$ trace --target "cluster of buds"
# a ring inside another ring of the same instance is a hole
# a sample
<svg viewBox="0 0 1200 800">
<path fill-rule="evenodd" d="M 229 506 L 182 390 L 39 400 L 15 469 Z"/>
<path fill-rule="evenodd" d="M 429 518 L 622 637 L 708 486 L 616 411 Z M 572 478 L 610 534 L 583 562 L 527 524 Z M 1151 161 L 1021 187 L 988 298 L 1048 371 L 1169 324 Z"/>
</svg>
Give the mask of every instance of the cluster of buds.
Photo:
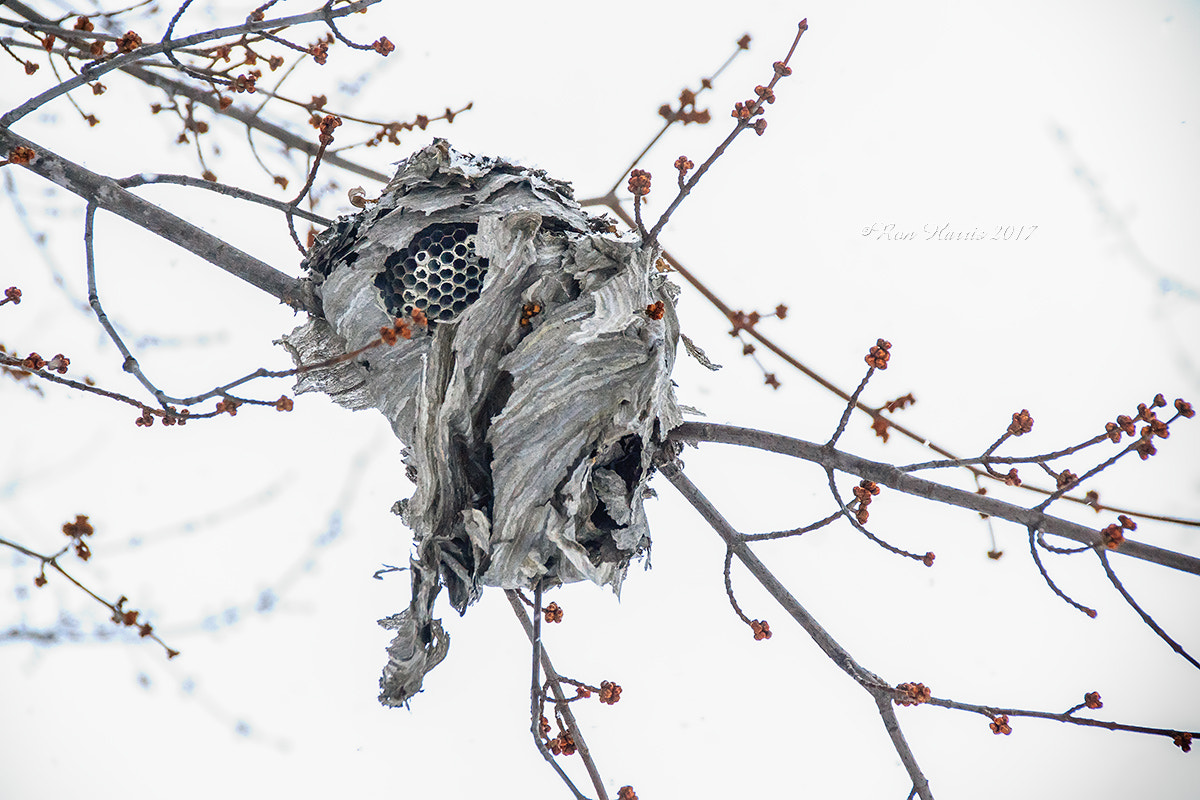
<svg viewBox="0 0 1200 800">
<path fill-rule="evenodd" d="M 153 629 L 151 624 L 147 622 L 139 622 L 139 611 L 124 609 L 124 604 L 129 601 L 125 596 L 121 596 L 113 607 L 112 622 L 128 627 L 137 627 L 141 638 L 153 635 Z"/>
<path fill-rule="evenodd" d="M 1002 476 L 1005 484 L 1009 486 L 1020 487 L 1022 484 L 1017 468 L 1011 468 L 1006 475 Z"/>
<path fill-rule="evenodd" d="M 135 31 L 128 31 L 116 41 L 117 52 L 124 54 L 129 53 L 141 46 L 143 42 L 142 38 Z"/>
<path fill-rule="evenodd" d="M 1084 694 L 1084 704 L 1087 708 L 1095 710 L 1103 707 L 1099 692 L 1089 692 Z"/>
<path fill-rule="evenodd" d="M 409 339 L 413 336 L 413 325 L 426 329 L 428 325 L 428 319 L 425 313 L 419 308 L 414 308 L 410 314 L 411 323 L 401 318 L 396 318 L 394 325 L 390 327 L 386 326 L 380 328 L 380 339 L 389 346 L 395 345 L 400 338 Z"/>
<path fill-rule="evenodd" d="M 661 105 L 658 114 L 671 123 L 678 121 L 686 125 L 691 123 L 706 124 L 712 119 L 709 110 L 697 110 L 695 106 L 696 98 L 696 93 L 685 87 L 680 93 L 678 110 L 674 109 L 668 104 Z M 711 80 L 706 78 L 702 80 L 702 88 L 711 89 L 712 85 Z"/>
<path fill-rule="evenodd" d="M 1149 406 L 1143 403 L 1138 404 L 1136 416 L 1119 415 L 1115 422 L 1108 422 L 1105 426 L 1105 434 L 1114 443 L 1119 443 L 1123 435 L 1133 436 L 1140 435 L 1140 439 L 1133 447 L 1144 461 L 1157 452 L 1152 438 L 1168 438 L 1169 432 L 1168 423 L 1158 418 L 1154 409 L 1167 406 L 1164 396 L 1160 393 L 1153 400 Z M 1174 400 L 1174 406 L 1181 417 L 1192 418 L 1196 413 L 1191 404 L 1181 398 Z M 1138 434 L 1136 426 L 1138 421 L 1146 423 Z"/>
<path fill-rule="evenodd" d="M 14 286 L 6 289 L 4 293 L 4 299 L 0 301 L 0 305 L 11 302 L 15 305 L 20 303 L 22 294 L 21 290 L 18 287 Z M 15 150 L 19 148 L 14 148 Z"/>
<path fill-rule="evenodd" d="M 1007 715 L 1000 715 L 993 718 L 989 726 L 994 734 L 998 735 L 1002 734 L 1007 735 L 1011 734 L 1012 730 Z"/>
<path fill-rule="evenodd" d="M 45 369 L 63 374 L 67 372 L 71 360 L 62 354 L 56 354 L 51 360 L 47 361 L 34 351 L 21 361 L 21 366 L 27 369 L 38 371 Z"/>
<path fill-rule="evenodd" d="M 293 399 L 286 396 L 287 395 L 283 395 L 275 402 L 274 406 L 277 411 L 284 412 L 288 412 L 292 411 L 294 407 L 294 403 Z"/>
<path fill-rule="evenodd" d="M 856 518 L 860 525 L 865 525 L 869 518 L 869 512 L 866 507 L 871 503 L 873 497 L 878 495 L 881 490 L 877 484 L 869 480 L 863 479 L 859 485 L 854 487 L 852 491 L 854 496 L 858 501 L 859 505 L 856 511 Z"/>
<path fill-rule="evenodd" d="M 659 300 L 654 303 L 647 306 L 646 309 L 646 313 L 649 318 L 653 320 L 661 320 L 665 313 L 665 305 L 663 301 Z"/>
<path fill-rule="evenodd" d="M 748 120 L 753 116 L 764 113 L 762 109 L 756 105 L 755 101 L 750 100 L 745 102 L 736 102 L 733 110 L 730 115 L 740 121 Z"/>
<path fill-rule="evenodd" d="M 547 745 L 553 755 L 572 755 L 576 752 L 577 748 L 575 741 L 568 731 L 561 730 L 558 736 L 548 741 Z"/>
<path fill-rule="evenodd" d="M 1020 412 L 1013 413 L 1011 422 L 1007 430 L 1010 435 L 1018 437 L 1031 431 L 1034 423 L 1029 411 L 1023 408 Z"/>
<path fill-rule="evenodd" d="M 395 50 L 395 45 L 386 37 L 381 37 L 371 44 L 371 49 L 385 57 Z"/>
<path fill-rule="evenodd" d="M 773 634 L 769 627 L 769 623 L 765 620 L 751 620 L 749 624 L 753 632 L 755 641 L 760 641 L 770 639 Z"/>
<path fill-rule="evenodd" d="M 547 623 L 561 623 L 564 615 L 563 609 L 554 602 L 552 602 L 543 609 L 544 618 Z"/>
<path fill-rule="evenodd" d="M 229 85 L 233 92 L 238 93 L 254 93 L 256 90 L 257 75 L 252 72 L 244 75 L 239 75 L 232 78 Z"/>
<path fill-rule="evenodd" d="M 86 561 L 90 558 L 91 552 L 83 537 L 94 535 L 94 527 L 90 524 L 88 515 L 77 515 L 74 522 L 65 523 L 62 528 L 64 534 L 68 536 L 71 540 L 77 556 L 82 560 Z M 42 583 L 37 585 L 44 585 L 44 577 Z"/>
<path fill-rule="evenodd" d="M 682 155 L 675 160 L 674 165 L 675 169 L 679 172 L 679 178 L 681 182 L 685 179 L 687 172 L 694 168 L 695 166 L 694 162 L 689 159 L 686 156 Z"/>
<path fill-rule="evenodd" d="M 36 151 L 28 147 L 19 145 L 14 147 L 9 151 L 7 159 L 5 163 L 19 165 L 29 164 L 37 155 Z"/>
<path fill-rule="evenodd" d="M 231 416 L 236 416 L 237 410 L 240 405 L 240 402 L 231 398 L 224 398 L 216 403 L 216 413 L 227 413 Z"/>
<path fill-rule="evenodd" d="M 523 305 L 519 324 L 523 327 L 529 326 L 533 317 L 541 313 L 542 307 L 539 303 L 531 302 Z"/>
<path fill-rule="evenodd" d="M 1056 476 L 1056 488 L 1060 490 L 1068 488 L 1075 484 L 1079 480 L 1078 475 L 1067 469 L 1065 469 Z"/>
<path fill-rule="evenodd" d="M 761 318 L 761 314 L 755 311 L 748 314 L 740 310 L 731 313 L 730 318 L 732 327 L 729 333 L 731 337 L 737 337 L 741 331 L 752 328 Z"/>
<path fill-rule="evenodd" d="M 617 800 L 639 800 L 632 786 L 627 785 L 620 788 L 617 796 Z"/>
<path fill-rule="evenodd" d="M 608 681 L 602 681 L 600 685 L 599 699 L 601 703 L 612 705 L 619 702 L 622 689 L 621 685 Z"/>
<path fill-rule="evenodd" d="M 339 117 L 330 114 L 322 117 L 316 126 L 319 132 L 319 141 L 321 145 L 327 146 L 334 141 L 333 130 L 342 125 L 342 121 Z"/>
<path fill-rule="evenodd" d="M 634 198 L 643 197 L 649 194 L 651 187 L 651 173 L 647 171 L 639 169 L 631 169 L 627 190 L 636 197 Z"/>
<path fill-rule="evenodd" d="M 884 339 L 880 338 L 875 345 L 870 348 L 868 355 L 864 359 L 869 366 L 873 369 L 883 370 L 887 368 L 888 361 L 890 360 L 890 349 L 892 344 Z"/>
<path fill-rule="evenodd" d="M 326 63 L 328 55 L 328 47 L 334 40 L 332 34 L 326 34 L 326 36 L 307 48 L 306 52 L 310 55 L 317 64 L 322 65 Z"/>
<path fill-rule="evenodd" d="M 1178 732 L 1173 734 L 1173 743 L 1183 751 L 1181 752 L 1190 752 L 1193 737 L 1191 733 L 1185 732 Z"/>
<path fill-rule="evenodd" d="M 922 683 L 903 683 L 896 686 L 894 701 L 897 705 L 904 706 L 909 706 L 918 705 L 929 702 L 932 696 L 930 688 Z"/>
<path fill-rule="evenodd" d="M 1127 530 L 1132 531 L 1136 530 L 1137 526 L 1133 520 L 1125 515 L 1118 515 L 1118 523 L 1110 524 L 1101 530 L 1102 541 L 1105 547 L 1110 550 L 1117 550 L 1125 540 L 1124 532 Z"/>
</svg>

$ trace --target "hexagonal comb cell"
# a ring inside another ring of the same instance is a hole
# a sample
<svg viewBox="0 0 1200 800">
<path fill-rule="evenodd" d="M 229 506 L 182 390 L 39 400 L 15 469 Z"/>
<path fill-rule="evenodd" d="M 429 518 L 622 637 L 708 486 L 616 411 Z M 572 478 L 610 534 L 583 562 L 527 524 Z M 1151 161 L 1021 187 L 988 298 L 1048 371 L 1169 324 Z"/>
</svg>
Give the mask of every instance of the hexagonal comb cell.
<svg viewBox="0 0 1200 800">
<path fill-rule="evenodd" d="M 488 265 L 488 259 L 479 257 L 475 249 L 476 223 L 439 223 L 427 227 L 414 236 L 407 248 L 393 253 L 385 259 L 384 270 L 377 275 L 375 281 L 389 314 L 394 317 L 408 317 L 416 307 L 425 313 L 431 329 L 439 322 L 453 321 L 479 297 Z"/>
</svg>

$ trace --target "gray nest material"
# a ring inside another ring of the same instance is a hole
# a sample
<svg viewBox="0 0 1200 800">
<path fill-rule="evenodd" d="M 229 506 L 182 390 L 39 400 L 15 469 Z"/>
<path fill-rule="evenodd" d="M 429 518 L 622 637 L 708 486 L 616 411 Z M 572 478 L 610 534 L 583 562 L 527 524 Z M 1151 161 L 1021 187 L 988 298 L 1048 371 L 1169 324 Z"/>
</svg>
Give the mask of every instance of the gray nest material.
<svg viewBox="0 0 1200 800">
<path fill-rule="evenodd" d="M 282 340 L 297 364 L 311 364 L 361 347 L 380 336 L 380 328 L 420 308 L 430 323 L 393 347 L 375 347 L 351 362 L 301 375 L 295 391 L 322 391 L 350 409 L 376 408 L 387 417 L 401 443 L 415 494 L 397 508 L 414 535 L 412 602 L 407 610 L 380 622 L 396 632 L 381 682 L 383 704 L 400 706 L 419 690 L 423 676 L 445 656 L 449 638 L 431 612 L 437 593 L 445 585 L 451 605 L 462 614 L 486 586 L 522 588 L 587 580 L 618 590 L 632 559 L 647 553 L 651 543 L 643 506 L 653 465 L 681 417 L 670 378 L 680 332 L 673 304 L 679 290 L 653 267 L 655 255 L 635 237 L 610 234 L 608 223 L 583 213 L 567 184 L 506 161 L 458 153 L 440 139 L 403 162 L 377 203 L 325 230 L 304 263 L 325 311 Z"/>
</svg>

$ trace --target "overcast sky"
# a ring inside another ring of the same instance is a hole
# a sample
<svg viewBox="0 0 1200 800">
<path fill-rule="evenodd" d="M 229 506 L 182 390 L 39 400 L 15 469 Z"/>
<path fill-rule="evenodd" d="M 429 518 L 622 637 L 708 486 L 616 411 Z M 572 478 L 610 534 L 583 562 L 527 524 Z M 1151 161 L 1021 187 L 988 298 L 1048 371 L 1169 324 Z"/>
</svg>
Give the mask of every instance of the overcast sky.
<svg viewBox="0 0 1200 800">
<path fill-rule="evenodd" d="M 373 119 L 407 119 L 474 102 L 469 114 L 402 137 L 402 146 L 347 154 L 381 171 L 439 135 L 465 151 L 504 156 L 573 182 L 579 198 L 603 194 L 661 123 L 655 110 L 717 67 L 747 31 L 754 41 L 702 100 L 715 122 L 671 130 L 643 166 L 656 176 L 647 216 L 665 209 L 676 156 L 702 160 L 730 128 L 729 109 L 767 79 L 804 16 L 810 22 L 762 135 L 740 139 L 669 224 L 663 244 L 734 308 L 766 311 L 786 302 L 788 319 L 760 324 L 789 351 L 847 390 L 861 379 L 865 350 L 881 336 L 894 342 L 891 367 L 873 379 L 864 400 L 875 405 L 912 391 L 919 402 L 897 420 L 962 455 L 978 454 L 1026 407 L 1036 425 L 1009 453 L 1045 452 L 1083 440 L 1157 393 L 1200 401 L 1196 212 L 1200 212 L 1200 8 L 1193 3 L 740 2 L 709 9 L 641 3 L 385 3 L 340 26 L 361 42 L 387 35 L 398 47 L 386 60 L 334 47 L 327 67 L 302 66 L 281 90 L 301 100 L 326 93 L 330 109 Z M 39 398 L 10 381 L 0 386 L 0 535 L 45 552 L 62 546 L 61 523 L 85 512 L 95 524 L 94 559 L 71 570 L 105 598 L 126 594 L 182 656 L 170 662 L 149 642 L 9 643 L 0 650 L 0 796 L 120 798 L 288 795 L 568 797 L 528 739 L 528 646 L 501 592 L 491 591 L 462 618 L 444 607 L 452 649 L 407 711 L 382 709 L 375 698 L 388 635 L 374 621 L 407 606 L 408 575 L 370 579 L 381 564 L 406 564 L 409 535 L 387 509 L 412 491 L 385 420 L 304 394 L 290 415 L 252 408 L 213 424 L 140 430 L 129 408 L 47 387 Z M 631 783 L 641 797 L 904 797 L 910 787 L 870 700 L 735 566 L 738 603 L 776 633 L 757 643 L 729 608 L 722 583 L 723 546 L 661 477 L 652 503 L 653 569 L 632 568 L 620 600 L 590 584 L 554 592 L 567 620 L 545 635 L 558 670 L 579 680 L 622 684 L 621 703 L 576 710 L 611 793 Z M 979 517 L 885 493 L 871 506 L 872 531 L 898 546 L 939 555 L 932 570 L 884 552 L 844 524 L 758 550 L 779 577 L 862 664 L 893 682 L 924 681 L 937 697 L 1060 712 L 1099 690 L 1105 705 L 1095 718 L 1195 730 L 1200 714 L 1198 674 L 1140 623 L 1089 556 L 1044 557 L 1062 589 L 1100 614 L 1092 621 L 1054 596 L 1037 575 L 1022 530 L 996 522 L 1000 561 Z M 107 312 L 126 330 L 144 367 L 171 394 L 194 394 L 260 367 L 291 366 L 274 341 L 301 321 L 269 298 L 139 230 L 101 214 L 97 223 L 98 279 Z M 927 707 L 899 711 L 908 738 L 938 797 L 1194 797 L 1200 758 L 1163 740 L 1014 718 L 1012 736 L 994 737 L 983 717 Z M 9 167 L 0 199 L 0 287 L 20 285 L 26 302 L 0 308 L 0 341 L 12 351 L 69 354 L 73 372 L 134 395 L 139 390 L 85 308 L 81 202 Z M 713 374 L 681 356 L 678 397 L 712 419 L 825 441 L 842 404 L 767 353 L 762 362 L 783 384 L 774 392 L 700 293 L 685 287 L 679 308 L 683 330 L 725 368 Z M 173 145 L 179 122 L 145 109 L 163 96 L 112 73 L 105 96 L 77 98 L 102 124 L 91 130 L 61 98 L 14 128 L 43 146 L 106 174 L 198 172 L 192 148 Z M 688 474 L 743 532 L 804 525 L 832 511 L 823 473 L 785 459 L 710 445 L 684 454 Z M 1200 434 L 1185 420 L 1148 462 L 1124 461 L 1095 482 L 1103 503 L 1200 518 Z M 298 254 L 277 217 L 189 190 L 150 186 L 141 193 L 294 275 Z M 109 628 L 102 609 L 58 578 L 34 590 L 34 562 L 3 554 L 0 628 L 48 629 L 67 617 L 85 634 Z M 1198 579 L 1113 556 L 1114 568 L 1154 617 L 1196 654 Z M 212 123 L 223 155 L 209 164 L 221 180 L 266 192 L 271 186 L 236 129 Z M 906 463 L 930 457 L 919 445 L 874 439 L 865 416 L 854 418 L 842 446 L 868 458 Z M 47 66 L 27 80 L 12 61 L 0 97 L 6 110 L 50 84 Z M 1142 523 L 1135 538 L 1195 554 L 1195 528 Z M 239 22 L 253 3 L 187 14 L 178 34 Z M 258 137 L 259 157 L 302 186 L 302 171 Z M 366 181 L 328 169 L 337 184 L 324 213 L 346 212 L 345 190 Z M 1056 504 L 1056 513 L 1101 528 L 1113 516 Z M 1061 463 L 1080 473 L 1112 449 Z M 247 391 L 271 399 L 291 388 L 277 381 Z M 991 494 L 1031 505 L 1031 496 L 990 486 Z M 132 22 L 148 42 L 162 27 Z M 345 125 L 338 143 L 368 135 Z"/>
</svg>

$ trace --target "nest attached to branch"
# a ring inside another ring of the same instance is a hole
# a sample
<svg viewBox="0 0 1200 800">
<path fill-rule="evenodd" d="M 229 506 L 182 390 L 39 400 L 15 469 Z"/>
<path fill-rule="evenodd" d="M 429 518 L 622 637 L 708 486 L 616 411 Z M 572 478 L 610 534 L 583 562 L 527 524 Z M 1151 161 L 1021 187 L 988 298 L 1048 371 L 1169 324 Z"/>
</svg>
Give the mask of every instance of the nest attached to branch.
<svg viewBox="0 0 1200 800">
<path fill-rule="evenodd" d="M 412 600 L 407 610 L 379 622 L 396 632 L 381 681 L 381 703 L 400 706 L 419 690 L 423 678 L 446 654 L 449 638 L 431 610 L 441 586 L 461 614 L 486 587 L 527 588 L 587 580 L 618 590 L 632 560 L 647 553 L 651 543 L 643 506 L 649 478 L 670 430 L 682 421 L 670 378 L 680 332 L 673 304 L 679 290 L 654 268 L 655 255 L 633 235 L 616 236 L 606 221 L 586 214 L 573 199 L 570 185 L 506 161 L 458 153 L 441 139 L 405 160 L 376 203 L 357 215 L 343 217 L 321 235 L 304 263 L 324 310 L 282 340 L 297 364 L 309 364 L 361 348 L 398 318 L 420 309 L 430 323 L 393 347 L 378 347 L 335 367 L 301 374 L 295 391 L 322 391 L 349 409 L 376 408 L 386 416 L 400 442 L 415 494 L 395 507 L 413 533 Z"/>
</svg>

